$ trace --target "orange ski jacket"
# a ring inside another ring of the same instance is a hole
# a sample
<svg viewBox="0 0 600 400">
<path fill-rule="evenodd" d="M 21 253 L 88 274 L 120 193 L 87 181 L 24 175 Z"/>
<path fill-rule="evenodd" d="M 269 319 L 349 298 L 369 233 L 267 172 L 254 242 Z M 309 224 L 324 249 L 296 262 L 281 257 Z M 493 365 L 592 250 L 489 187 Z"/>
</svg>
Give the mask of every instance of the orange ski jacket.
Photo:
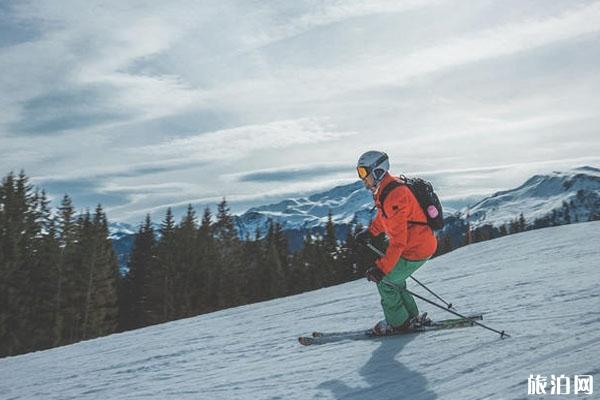
<svg viewBox="0 0 600 400">
<path fill-rule="evenodd" d="M 387 173 L 374 196 L 377 212 L 376 216 L 369 226 L 369 231 L 375 236 L 385 232 L 390 242 L 385 255 L 376 261 L 376 265 L 387 275 L 402 257 L 408 260 L 423 260 L 429 258 L 435 253 L 437 246 L 437 239 L 431 228 L 427 225 L 413 224 L 408 221 L 422 222 L 426 223 L 427 219 L 420 205 L 410 189 L 405 185 L 398 186 L 390 191 L 385 200 L 384 206 L 386 218 L 382 212 L 381 207 L 380 196 L 386 186 L 393 181 L 398 179 Z"/>
</svg>

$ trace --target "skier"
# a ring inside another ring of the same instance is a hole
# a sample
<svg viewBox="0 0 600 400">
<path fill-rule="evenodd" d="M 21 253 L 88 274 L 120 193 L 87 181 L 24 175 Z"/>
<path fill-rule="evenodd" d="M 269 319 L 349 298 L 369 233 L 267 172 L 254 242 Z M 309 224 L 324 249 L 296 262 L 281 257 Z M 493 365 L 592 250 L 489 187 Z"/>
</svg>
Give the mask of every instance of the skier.
<svg viewBox="0 0 600 400">
<path fill-rule="evenodd" d="M 384 335 L 409 329 L 416 324 L 428 322 L 425 315 L 420 317 L 414 298 L 406 290 L 406 279 L 427 261 L 435 253 L 437 241 L 432 229 L 427 223 L 427 217 L 409 187 L 403 184 L 395 184 L 386 189 L 392 182 L 403 182 L 389 173 L 389 160 L 386 153 L 378 151 L 368 151 L 360 156 L 357 165 L 357 172 L 365 187 L 372 192 L 377 210 L 376 216 L 367 228 L 357 233 L 356 242 L 365 243 L 385 232 L 389 241 L 389 245 L 384 256 L 378 259 L 368 269 L 366 273 L 368 280 L 376 283 L 380 296 L 385 319 L 377 323 L 372 330 L 373 335 Z"/>
</svg>

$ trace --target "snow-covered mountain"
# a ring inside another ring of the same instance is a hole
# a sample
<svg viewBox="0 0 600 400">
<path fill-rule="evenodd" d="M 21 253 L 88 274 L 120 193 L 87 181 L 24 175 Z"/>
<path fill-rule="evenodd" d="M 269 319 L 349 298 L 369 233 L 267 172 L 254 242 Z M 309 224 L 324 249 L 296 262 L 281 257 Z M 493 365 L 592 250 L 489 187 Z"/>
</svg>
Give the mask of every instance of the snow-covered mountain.
<svg viewBox="0 0 600 400">
<path fill-rule="evenodd" d="M 130 224 L 119 222 L 109 222 L 108 228 L 109 230 L 109 238 L 112 240 L 119 240 L 126 236 L 135 234 L 138 230 Z"/>
<path fill-rule="evenodd" d="M 139 229 L 139 225 L 135 226 L 127 223 L 117 222 L 109 222 L 108 228 L 109 230 L 109 238 L 113 240 L 119 240 L 126 236 L 133 235 L 137 233 Z M 152 223 L 152 227 L 154 230 L 156 235 L 160 238 L 160 231 L 161 227 L 160 223 Z"/>
<path fill-rule="evenodd" d="M 536 175 L 527 180 L 524 184 L 514 189 L 498 192 L 470 207 L 470 222 L 474 225 L 486 224 L 499 225 L 511 221 L 522 213 L 527 221 L 531 222 L 538 218 L 542 218 L 549 215 L 555 210 L 569 209 L 569 222 L 588 221 L 592 215 L 596 214 L 600 215 L 600 169 L 588 166 L 576 168 L 565 172 L 556 172 L 546 175 Z"/>
<path fill-rule="evenodd" d="M 373 204 L 372 194 L 359 181 L 351 184 L 334 187 L 333 189 L 306 197 L 285 200 L 278 203 L 252 208 L 236 218 L 236 225 L 242 237 L 254 237 L 257 229 L 263 234 L 267 229 L 269 220 L 279 223 L 284 230 L 304 230 L 324 225 L 327 220 L 330 210 L 335 224 L 342 224 L 361 223 L 366 225 L 370 221 Z"/>
<path fill-rule="evenodd" d="M 593 214 L 600 219 L 600 169 L 588 166 L 584 166 L 567 171 L 534 176 L 517 188 L 496 193 L 478 202 L 470 208 L 469 222 L 474 226 L 485 224 L 499 225 L 517 218 L 522 212 L 528 223 L 557 211 L 561 223 L 588 221 Z M 366 226 L 375 214 L 372 210 L 373 202 L 371 193 L 359 181 L 351 184 L 338 186 L 330 190 L 295 199 L 289 199 L 276 203 L 253 208 L 234 218 L 241 239 L 254 238 L 257 228 L 262 236 L 267 231 L 269 220 L 280 223 L 287 235 L 292 251 L 300 248 L 304 235 L 308 232 L 321 229 L 325 224 L 330 210 L 337 229 L 337 236 L 343 238 L 353 224 L 359 223 Z M 127 224 L 111 224 L 111 236 L 122 266 L 131 250 L 132 236 L 137 229 Z M 448 223 L 447 232 L 454 232 L 458 238 L 466 228 L 465 219 L 467 208 L 460 210 L 463 217 L 457 218 L 453 216 L 455 209 L 444 206 L 445 215 Z M 563 206 L 567 203 L 569 216 L 567 220 Z"/>
<path fill-rule="evenodd" d="M 521 212 L 528 221 L 550 214 L 553 210 L 562 208 L 565 202 L 572 208 L 572 222 L 589 220 L 590 215 L 600 212 L 600 169 L 588 166 L 584 166 L 567 171 L 534 176 L 517 188 L 496 193 L 482 200 L 470 207 L 470 221 L 474 226 L 485 223 L 499 225 L 516 218 Z M 263 233 L 270 219 L 279 223 L 286 229 L 305 230 L 322 225 L 326 222 L 328 213 L 331 209 L 333 220 L 336 224 L 347 224 L 360 223 L 366 226 L 374 215 L 371 211 L 373 204 L 372 195 L 362 185 L 360 181 L 355 183 L 336 187 L 328 191 L 314 194 L 307 198 L 290 199 L 277 203 L 249 209 L 237 219 L 237 226 L 243 237 L 247 234 L 252 238 L 257 228 Z M 445 209 L 446 217 L 456 210 Z M 461 213 L 466 214 L 466 207 Z"/>
<path fill-rule="evenodd" d="M 211 399 L 373 399 L 450 400 L 550 398 L 551 375 L 570 377 L 570 395 L 555 396 L 561 398 L 596 398 L 599 390 L 600 328 L 599 257 L 600 222 L 589 222 L 525 232 L 467 246 L 432 260 L 416 272 L 415 277 L 452 302 L 459 311 L 484 313 L 484 323 L 512 334 L 512 338 L 501 340 L 498 335 L 477 327 L 417 334 L 369 341 L 337 343 L 311 347 L 299 346 L 296 337 L 314 330 L 335 331 L 370 327 L 382 317 L 376 288 L 364 279 L 299 295 L 226 310 L 40 352 L 0 359 L 0 397 L 4 399 Z M 573 395 L 574 375 L 592 375 L 594 379 L 593 395 Z M 538 375 L 547 378 L 546 396 L 528 396 L 528 377 Z M 448 317 L 444 311 L 419 303 L 421 310 L 438 319 Z M 409 280 L 409 289 L 431 297 Z"/>
</svg>

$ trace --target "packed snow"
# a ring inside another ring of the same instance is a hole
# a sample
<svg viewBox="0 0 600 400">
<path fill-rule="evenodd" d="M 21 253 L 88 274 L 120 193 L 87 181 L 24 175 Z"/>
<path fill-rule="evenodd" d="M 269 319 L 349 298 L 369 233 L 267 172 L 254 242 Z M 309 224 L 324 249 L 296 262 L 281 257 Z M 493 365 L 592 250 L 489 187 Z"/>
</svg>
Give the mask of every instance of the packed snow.
<svg viewBox="0 0 600 400">
<path fill-rule="evenodd" d="M 430 261 L 414 274 L 463 313 L 483 312 L 485 324 L 508 331 L 513 338 L 501 339 L 498 335 L 478 327 L 441 331 L 356 342 L 349 341 L 305 347 L 298 344 L 296 336 L 318 330 L 329 331 L 368 328 L 382 317 L 376 288 L 364 279 L 299 295 L 241 307 L 88 341 L 60 348 L 0 360 L 0 399 L 398 399 L 509 399 L 546 398 L 527 395 L 529 374 L 552 375 L 593 375 L 596 380 L 593 395 L 568 395 L 559 398 L 595 398 L 600 390 L 600 306 L 600 222 L 590 222 L 526 232 L 468 246 Z M 422 304 L 420 309 L 439 319 L 450 317 L 447 312 Z M 408 287 L 421 294 L 426 294 L 411 281 Z"/>
</svg>

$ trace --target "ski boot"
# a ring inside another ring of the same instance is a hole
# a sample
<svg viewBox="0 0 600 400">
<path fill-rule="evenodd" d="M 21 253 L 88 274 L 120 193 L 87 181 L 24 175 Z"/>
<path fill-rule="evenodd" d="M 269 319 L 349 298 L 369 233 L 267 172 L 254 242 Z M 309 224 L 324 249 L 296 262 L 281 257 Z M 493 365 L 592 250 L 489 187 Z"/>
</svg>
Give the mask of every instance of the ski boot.
<svg viewBox="0 0 600 400">
<path fill-rule="evenodd" d="M 411 323 L 412 321 L 412 326 L 415 327 L 429 326 L 432 324 L 432 320 L 428 317 L 427 311 L 422 314 L 412 318 Z"/>
<path fill-rule="evenodd" d="M 385 320 L 380 321 L 372 328 L 370 332 L 372 336 L 384 336 L 391 335 L 408 330 L 412 327 L 412 319 L 409 319 L 403 324 L 399 326 L 395 326 L 391 325 Z"/>
</svg>

